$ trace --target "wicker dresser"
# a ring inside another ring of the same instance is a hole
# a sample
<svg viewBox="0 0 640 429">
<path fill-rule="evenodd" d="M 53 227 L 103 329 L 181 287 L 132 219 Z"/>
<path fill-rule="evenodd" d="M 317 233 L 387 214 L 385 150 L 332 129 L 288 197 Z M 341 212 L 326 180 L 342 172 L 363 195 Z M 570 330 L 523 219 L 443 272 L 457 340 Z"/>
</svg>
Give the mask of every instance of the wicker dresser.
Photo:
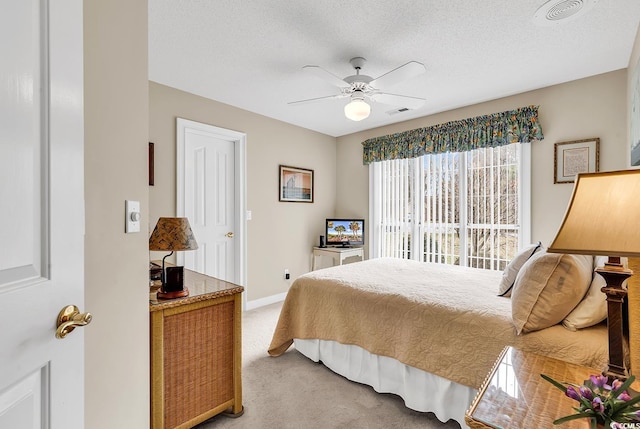
<svg viewBox="0 0 640 429">
<path fill-rule="evenodd" d="M 242 414 L 241 357 L 241 296 L 243 287 L 185 269 L 184 282 L 190 293 L 188 297 L 169 300 L 157 300 L 154 294 L 150 294 L 151 366 L 151 425 L 152 429 L 190 428 L 226 410 L 235 415 Z"/>
</svg>

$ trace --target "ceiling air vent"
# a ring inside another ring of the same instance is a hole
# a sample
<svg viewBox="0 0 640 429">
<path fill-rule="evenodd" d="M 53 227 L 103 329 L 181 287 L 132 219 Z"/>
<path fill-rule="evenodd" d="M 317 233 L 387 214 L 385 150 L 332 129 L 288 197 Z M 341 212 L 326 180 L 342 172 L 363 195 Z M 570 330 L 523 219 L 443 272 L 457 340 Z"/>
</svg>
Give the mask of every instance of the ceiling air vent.
<svg viewBox="0 0 640 429">
<path fill-rule="evenodd" d="M 550 0 L 541 6 L 536 12 L 533 19 L 536 24 L 541 25 L 554 25 L 566 22 L 575 18 L 585 13 L 593 7 L 598 0 Z"/>
<path fill-rule="evenodd" d="M 396 114 L 405 112 L 411 110 L 403 106 L 403 108 L 396 109 L 388 111 L 386 113 L 391 116 Z"/>
</svg>

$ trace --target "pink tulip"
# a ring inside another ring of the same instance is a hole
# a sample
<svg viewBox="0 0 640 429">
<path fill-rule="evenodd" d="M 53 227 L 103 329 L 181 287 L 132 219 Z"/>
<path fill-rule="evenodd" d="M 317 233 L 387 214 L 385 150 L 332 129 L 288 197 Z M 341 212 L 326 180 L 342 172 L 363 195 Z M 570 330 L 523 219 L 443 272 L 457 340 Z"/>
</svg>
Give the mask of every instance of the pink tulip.
<svg viewBox="0 0 640 429">
<path fill-rule="evenodd" d="M 617 398 L 618 399 L 626 402 L 632 399 L 630 395 L 629 395 L 627 391 L 625 391 L 621 393 Z"/>
<path fill-rule="evenodd" d="M 592 405 L 592 409 L 597 413 L 603 413 L 605 408 L 601 398 L 600 397 L 596 397 L 591 403 Z"/>
<path fill-rule="evenodd" d="M 581 397 L 580 393 L 572 386 L 568 386 L 565 393 L 566 395 L 567 396 L 575 400 L 580 401 Z"/>
</svg>

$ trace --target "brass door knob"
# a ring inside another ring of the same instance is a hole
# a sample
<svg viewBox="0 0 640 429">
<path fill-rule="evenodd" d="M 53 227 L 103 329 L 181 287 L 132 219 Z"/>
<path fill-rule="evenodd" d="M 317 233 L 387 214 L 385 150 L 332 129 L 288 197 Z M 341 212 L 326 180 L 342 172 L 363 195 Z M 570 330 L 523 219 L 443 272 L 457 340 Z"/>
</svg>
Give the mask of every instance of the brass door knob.
<svg viewBox="0 0 640 429">
<path fill-rule="evenodd" d="M 233 238 L 234 234 L 233 232 L 229 232 L 224 235 L 229 238 Z"/>
<path fill-rule="evenodd" d="M 74 305 L 68 305 L 60 311 L 57 320 L 56 338 L 61 339 L 65 338 L 67 334 L 73 331 L 77 327 L 85 326 L 91 322 L 93 316 L 89 313 L 80 313 L 79 309 Z"/>
</svg>

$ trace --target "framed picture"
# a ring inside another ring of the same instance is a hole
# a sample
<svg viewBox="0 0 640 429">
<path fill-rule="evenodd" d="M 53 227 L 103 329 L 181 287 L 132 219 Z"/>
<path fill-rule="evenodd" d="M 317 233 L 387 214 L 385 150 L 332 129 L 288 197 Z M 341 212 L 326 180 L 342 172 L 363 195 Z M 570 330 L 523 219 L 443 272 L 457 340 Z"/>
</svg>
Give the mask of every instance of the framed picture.
<svg viewBox="0 0 640 429">
<path fill-rule="evenodd" d="M 155 155 L 154 154 L 154 143 L 150 142 L 149 141 L 148 152 L 148 168 L 149 182 L 149 186 L 154 186 Z"/>
<path fill-rule="evenodd" d="M 576 174 L 583 173 L 599 172 L 599 138 L 593 138 L 581 140 L 555 143 L 554 148 L 554 183 L 574 183 Z"/>
<path fill-rule="evenodd" d="M 290 202 L 304 202 L 313 203 L 313 170 L 281 165 L 279 167 L 279 201 Z"/>
</svg>

